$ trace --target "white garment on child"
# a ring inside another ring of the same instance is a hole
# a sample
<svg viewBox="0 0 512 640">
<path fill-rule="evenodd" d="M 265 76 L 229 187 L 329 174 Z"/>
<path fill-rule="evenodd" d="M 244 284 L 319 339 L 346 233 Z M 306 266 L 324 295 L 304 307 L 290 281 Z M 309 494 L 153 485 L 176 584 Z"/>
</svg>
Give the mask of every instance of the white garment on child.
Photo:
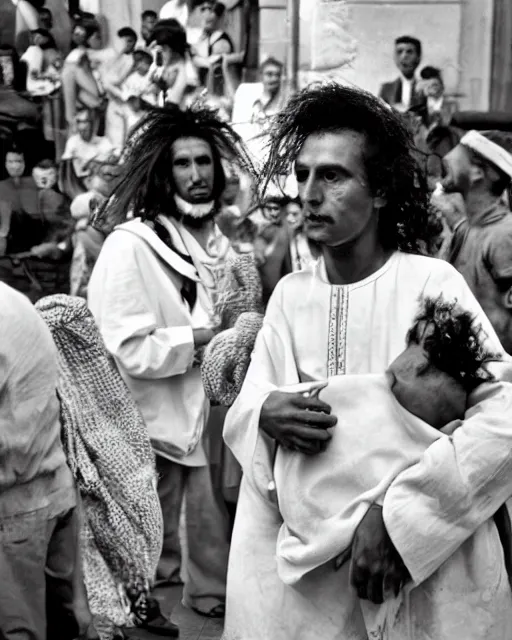
<svg viewBox="0 0 512 640">
<path fill-rule="evenodd" d="M 61 160 L 73 160 L 74 169 L 77 177 L 86 177 L 90 173 L 87 165 L 93 160 L 100 162 L 106 162 L 109 158 L 116 150 L 108 138 L 100 136 L 94 136 L 88 141 L 84 140 L 79 134 L 72 134 L 68 140 Z"/>
<path fill-rule="evenodd" d="M 157 101 L 155 93 L 152 89 L 153 85 L 151 72 L 149 72 L 143 76 L 136 72 L 131 73 L 123 83 L 121 87 L 123 98 L 126 102 L 130 97 L 139 97 L 155 107 Z"/>
<path fill-rule="evenodd" d="M 320 392 L 320 399 L 331 406 L 332 412 L 338 419 L 337 425 L 331 430 L 332 438 L 326 450 L 315 457 L 278 447 L 274 471 L 279 509 L 284 521 L 277 540 L 277 567 L 280 578 L 287 584 L 295 584 L 307 573 L 331 560 L 350 547 L 356 528 L 372 503 L 379 502 L 394 479 L 403 470 L 419 461 L 426 449 L 443 434 L 404 409 L 394 397 L 384 374 L 363 374 L 359 375 L 340 375 L 329 378 L 328 386 Z M 296 390 L 293 384 L 289 391 Z"/>
</svg>

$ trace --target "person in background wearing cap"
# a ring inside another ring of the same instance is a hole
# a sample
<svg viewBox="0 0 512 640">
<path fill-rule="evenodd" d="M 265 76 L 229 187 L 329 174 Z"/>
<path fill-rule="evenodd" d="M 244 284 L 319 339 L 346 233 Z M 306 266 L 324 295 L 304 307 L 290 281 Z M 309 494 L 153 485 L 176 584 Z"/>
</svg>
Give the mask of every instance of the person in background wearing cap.
<svg viewBox="0 0 512 640">
<path fill-rule="evenodd" d="M 448 260 L 464 277 L 492 324 L 506 351 L 512 354 L 512 213 L 503 200 L 504 193 L 510 186 L 512 178 L 512 134 L 495 131 L 482 132 L 470 131 L 461 140 L 459 144 L 444 157 L 445 177 L 441 185 L 445 193 L 460 193 L 464 199 L 466 214 L 454 227 L 454 232 L 448 254 Z"/>
</svg>

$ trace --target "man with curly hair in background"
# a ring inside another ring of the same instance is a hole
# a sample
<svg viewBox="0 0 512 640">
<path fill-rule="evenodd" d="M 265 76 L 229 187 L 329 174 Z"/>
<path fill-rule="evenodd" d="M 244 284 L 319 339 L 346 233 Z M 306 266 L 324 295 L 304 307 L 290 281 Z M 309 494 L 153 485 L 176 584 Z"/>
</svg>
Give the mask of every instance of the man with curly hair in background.
<svg viewBox="0 0 512 640">
<path fill-rule="evenodd" d="M 428 447 L 418 462 L 399 474 L 380 498 L 369 506 L 352 539 L 351 559 L 337 571 L 331 561 L 304 575 L 293 587 L 278 579 L 276 549 L 281 522 L 273 472 L 276 449 L 322 458 L 335 430 L 343 430 L 343 415 L 335 416 L 321 394 L 331 377 L 347 374 L 383 374 L 403 349 L 421 295 L 455 300 L 488 330 L 492 350 L 507 358 L 485 315 L 461 275 L 447 263 L 422 254 L 432 245 L 428 190 L 411 151 L 411 139 L 400 116 L 365 91 L 333 84 L 300 91 L 276 118 L 265 179 L 294 168 L 304 209 L 305 233 L 321 247 L 321 258 L 308 269 L 290 274 L 279 282 L 271 297 L 242 390 L 227 416 L 223 436 L 244 470 L 230 552 L 225 633 L 226 640 L 289 640 L 366 640 L 370 637 L 400 640 L 409 636 L 423 640 L 448 640 L 459 638 L 506 640 L 512 620 L 512 599 L 499 538 L 492 516 L 512 494 L 512 436 L 509 423 L 512 406 L 512 385 L 498 380 L 470 394 L 463 423 L 451 438 L 441 438 Z M 408 584 L 404 604 L 371 633 L 367 623 L 385 599 L 399 592 Z M 468 545 L 475 547 L 474 563 L 445 563 Z M 412 373 L 405 368 L 393 374 L 406 384 Z"/>
</svg>

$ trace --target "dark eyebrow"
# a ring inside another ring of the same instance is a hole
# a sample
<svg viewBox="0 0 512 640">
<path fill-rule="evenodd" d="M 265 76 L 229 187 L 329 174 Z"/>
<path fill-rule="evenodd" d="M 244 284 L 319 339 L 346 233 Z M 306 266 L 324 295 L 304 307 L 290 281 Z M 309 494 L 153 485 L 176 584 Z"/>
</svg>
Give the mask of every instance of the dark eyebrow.
<svg viewBox="0 0 512 640">
<path fill-rule="evenodd" d="M 314 167 L 317 172 L 321 171 L 325 171 L 332 170 L 339 171 L 348 174 L 350 173 L 347 168 L 342 165 L 331 163 L 333 164 L 326 164 L 318 165 Z M 311 170 L 311 167 L 296 162 L 295 166 L 295 170 Z"/>
</svg>

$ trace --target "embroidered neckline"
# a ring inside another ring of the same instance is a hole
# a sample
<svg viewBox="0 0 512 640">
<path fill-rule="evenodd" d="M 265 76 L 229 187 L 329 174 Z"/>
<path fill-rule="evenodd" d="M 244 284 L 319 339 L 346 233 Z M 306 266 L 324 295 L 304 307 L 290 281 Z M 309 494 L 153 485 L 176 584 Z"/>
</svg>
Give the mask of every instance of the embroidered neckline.
<svg viewBox="0 0 512 640">
<path fill-rule="evenodd" d="M 400 257 L 400 251 L 395 251 L 385 263 L 376 271 L 365 278 L 356 282 L 348 284 L 332 284 L 328 279 L 326 271 L 324 259 L 320 256 L 314 264 L 315 273 L 319 280 L 324 284 L 334 288 L 344 289 L 349 290 L 361 287 L 371 283 L 378 279 L 388 271 Z"/>
</svg>

